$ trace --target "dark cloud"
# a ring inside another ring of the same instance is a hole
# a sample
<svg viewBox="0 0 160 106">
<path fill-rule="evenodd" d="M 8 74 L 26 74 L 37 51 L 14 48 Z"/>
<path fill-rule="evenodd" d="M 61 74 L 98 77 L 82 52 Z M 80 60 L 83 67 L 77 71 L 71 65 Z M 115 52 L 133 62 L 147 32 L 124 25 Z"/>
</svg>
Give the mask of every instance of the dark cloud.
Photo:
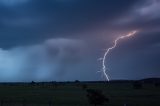
<svg viewBox="0 0 160 106">
<path fill-rule="evenodd" d="M 1 17 L 0 16 L 1 30 L 1 39 L 5 40 L 8 42 L 12 42 L 6 44 L 2 43 L 1 45 L 5 47 L 10 47 L 16 45 L 23 44 L 21 43 L 27 44 L 27 42 L 37 42 L 42 40 L 45 39 L 53 37 L 66 37 L 71 36 L 71 34 L 77 35 L 74 33 L 80 33 L 86 31 L 94 29 L 92 28 L 97 28 L 102 24 L 100 23 L 109 22 L 115 18 L 119 17 L 119 15 L 124 13 L 135 1 L 134 2 L 124 1 L 125 2 L 117 1 L 109 1 L 101 0 L 103 1 L 91 0 L 77 0 L 75 1 L 71 0 L 67 2 L 65 1 L 56 1 L 48 0 L 44 2 L 43 0 L 36 0 L 32 1 L 28 0 L 29 1 L 24 3 L 18 4 L 18 1 L 14 2 L 18 5 L 11 6 L 5 5 L 1 2 L 2 8 L 0 11 Z M 5 1 L 6 5 L 7 1 Z M 13 39 L 12 41 L 9 39 Z"/>
<path fill-rule="evenodd" d="M 139 31 L 134 37 L 125 39 L 119 42 L 117 48 L 112 51 L 108 60 L 107 61 L 111 70 L 109 73 L 111 79 L 122 79 L 120 78 L 135 79 L 145 77 L 159 76 L 158 67 L 160 63 L 159 58 L 159 50 L 158 50 L 160 42 L 159 32 L 160 22 L 160 15 L 158 12 L 160 9 L 160 2 L 157 0 L 134 0 L 130 1 L 126 0 L 45 0 L 1 0 L 0 5 L 0 60 L 5 61 L 4 64 L 0 65 L 1 70 L 1 75 L 3 75 L 0 80 L 5 81 L 13 80 L 17 81 L 21 80 L 26 81 L 33 79 L 34 80 L 73 80 L 77 79 L 82 80 L 102 80 L 101 73 L 97 73 L 101 68 L 101 64 L 97 59 L 103 55 L 105 49 L 112 45 L 115 38 L 121 35 L 123 35 L 133 30 L 137 30 Z"/>
</svg>

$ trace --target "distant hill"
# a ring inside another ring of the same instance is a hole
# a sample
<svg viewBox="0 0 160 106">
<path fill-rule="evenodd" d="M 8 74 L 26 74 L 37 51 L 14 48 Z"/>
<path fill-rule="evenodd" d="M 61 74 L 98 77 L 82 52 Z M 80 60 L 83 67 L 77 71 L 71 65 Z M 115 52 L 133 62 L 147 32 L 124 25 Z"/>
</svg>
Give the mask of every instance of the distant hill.
<svg viewBox="0 0 160 106">
<path fill-rule="evenodd" d="M 160 78 L 148 78 L 139 80 L 140 81 L 147 83 L 160 82 Z"/>
<path fill-rule="evenodd" d="M 62 82 L 55 81 L 41 82 L 35 82 L 35 84 L 63 84 L 78 83 L 129 83 L 133 82 L 138 81 L 146 83 L 156 83 L 154 82 L 158 83 L 156 82 L 160 83 L 160 78 L 144 78 L 146 79 L 134 80 L 124 80 L 120 79 L 118 80 L 110 80 L 109 82 L 107 81 L 77 81 L 79 80 L 71 81 L 60 81 Z M 33 82 L 0 82 L 0 86 L 2 84 L 7 84 L 16 85 L 14 84 L 19 85 L 30 84 Z"/>
</svg>

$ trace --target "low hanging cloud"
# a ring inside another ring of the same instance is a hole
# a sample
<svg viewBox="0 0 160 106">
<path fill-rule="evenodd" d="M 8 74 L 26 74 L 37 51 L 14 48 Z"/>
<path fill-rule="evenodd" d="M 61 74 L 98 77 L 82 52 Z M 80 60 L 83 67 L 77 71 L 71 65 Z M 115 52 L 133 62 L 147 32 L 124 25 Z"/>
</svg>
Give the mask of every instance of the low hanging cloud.
<svg viewBox="0 0 160 106">
<path fill-rule="evenodd" d="M 47 40 L 42 44 L 35 45 L 22 47 L 16 47 L 8 50 L 0 49 L 0 80 L 3 81 L 28 81 L 33 80 L 44 81 L 57 79 L 55 78 L 63 76 L 63 73 L 65 73 L 70 70 L 72 70 L 72 66 L 74 66 L 80 62 L 83 58 L 83 56 L 85 45 L 83 41 L 74 39 L 66 39 L 62 38 L 64 39 L 51 39 Z M 65 69 L 64 68 L 65 66 L 69 67 Z"/>
</svg>

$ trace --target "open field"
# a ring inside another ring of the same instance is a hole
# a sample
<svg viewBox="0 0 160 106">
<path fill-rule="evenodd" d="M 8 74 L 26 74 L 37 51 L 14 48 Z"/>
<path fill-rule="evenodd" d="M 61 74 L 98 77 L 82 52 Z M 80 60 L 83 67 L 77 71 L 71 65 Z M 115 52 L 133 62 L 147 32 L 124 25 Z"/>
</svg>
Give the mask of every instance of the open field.
<svg viewBox="0 0 160 106">
<path fill-rule="evenodd" d="M 33 85 L 29 84 L 1 84 L 0 87 L 0 99 L 1 101 L 0 105 L 3 106 L 68 106 L 93 106 L 95 105 L 90 105 L 88 101 L 86 89 L 96 89 L 102 90 L 103 94 L 107 97 L 109 98 L 109 102 L 104 104 L 104 106 L 124 106 L 125 103 L 126 105 L 127 106 L 160 106 L 160 87 L 155 87 L 153 83 L 147 84 L 143 84 L 143 87 L 140 89 L 135 89 L 133 88 L 133 84 L 130 82 L 121 83 L 116 82 L 112 83 L 98 83 L 94 82 L 96 83 L 61 83 L 54 85 L 56 84 L 41 84 L 37 85 L 37 84 Z M 82 86 L 83 84 L 87 84 L 87 88 L 83 90 Z"/>
</svg>

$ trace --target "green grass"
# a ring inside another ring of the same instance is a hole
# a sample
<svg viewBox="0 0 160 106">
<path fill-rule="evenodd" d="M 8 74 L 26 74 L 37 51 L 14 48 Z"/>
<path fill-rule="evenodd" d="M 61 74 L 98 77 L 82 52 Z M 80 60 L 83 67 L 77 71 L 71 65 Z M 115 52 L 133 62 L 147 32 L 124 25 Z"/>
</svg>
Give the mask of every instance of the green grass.
<svg viewBox="0 0 160 106">
<path fill-rule="evenodd" d="M 77 83 L 70 83 L 72 84 L 59 85 L 55 88 L 54 86 L 41 86 L 21 85 L 16 85 L 18 86 L 12 85 L 13 86 L 5 85 L 0 85 L 0 100 L 6 101 L 5 102 L 3 106 L 22 106 L 22 104 L 26 104 L 26 106 L 49 106 L 49 101 L 51 102 L 52 106 L 68 106 L 66 105 L 73 106 L 93 106 L 88 103 L 88 100 L 86 96 L 87 92 L 83 89 L 82 88 L 80 83 L 77 87 Z M 130 83 L 88 83 L 88 88 L 93 89 L 98 89 L 102 90 L 105 95 L 110 99 L 109 103 L 106 103 L 105 106 L 124 106 L 124 103 L 126 103 L 130 106 L 160 106 L 160 87 L 158 88 L 155 87 L 151 84 L 145 84 L 143 88 L 141 89 L 133 89 L 132 84 Z"/>
</svg>

